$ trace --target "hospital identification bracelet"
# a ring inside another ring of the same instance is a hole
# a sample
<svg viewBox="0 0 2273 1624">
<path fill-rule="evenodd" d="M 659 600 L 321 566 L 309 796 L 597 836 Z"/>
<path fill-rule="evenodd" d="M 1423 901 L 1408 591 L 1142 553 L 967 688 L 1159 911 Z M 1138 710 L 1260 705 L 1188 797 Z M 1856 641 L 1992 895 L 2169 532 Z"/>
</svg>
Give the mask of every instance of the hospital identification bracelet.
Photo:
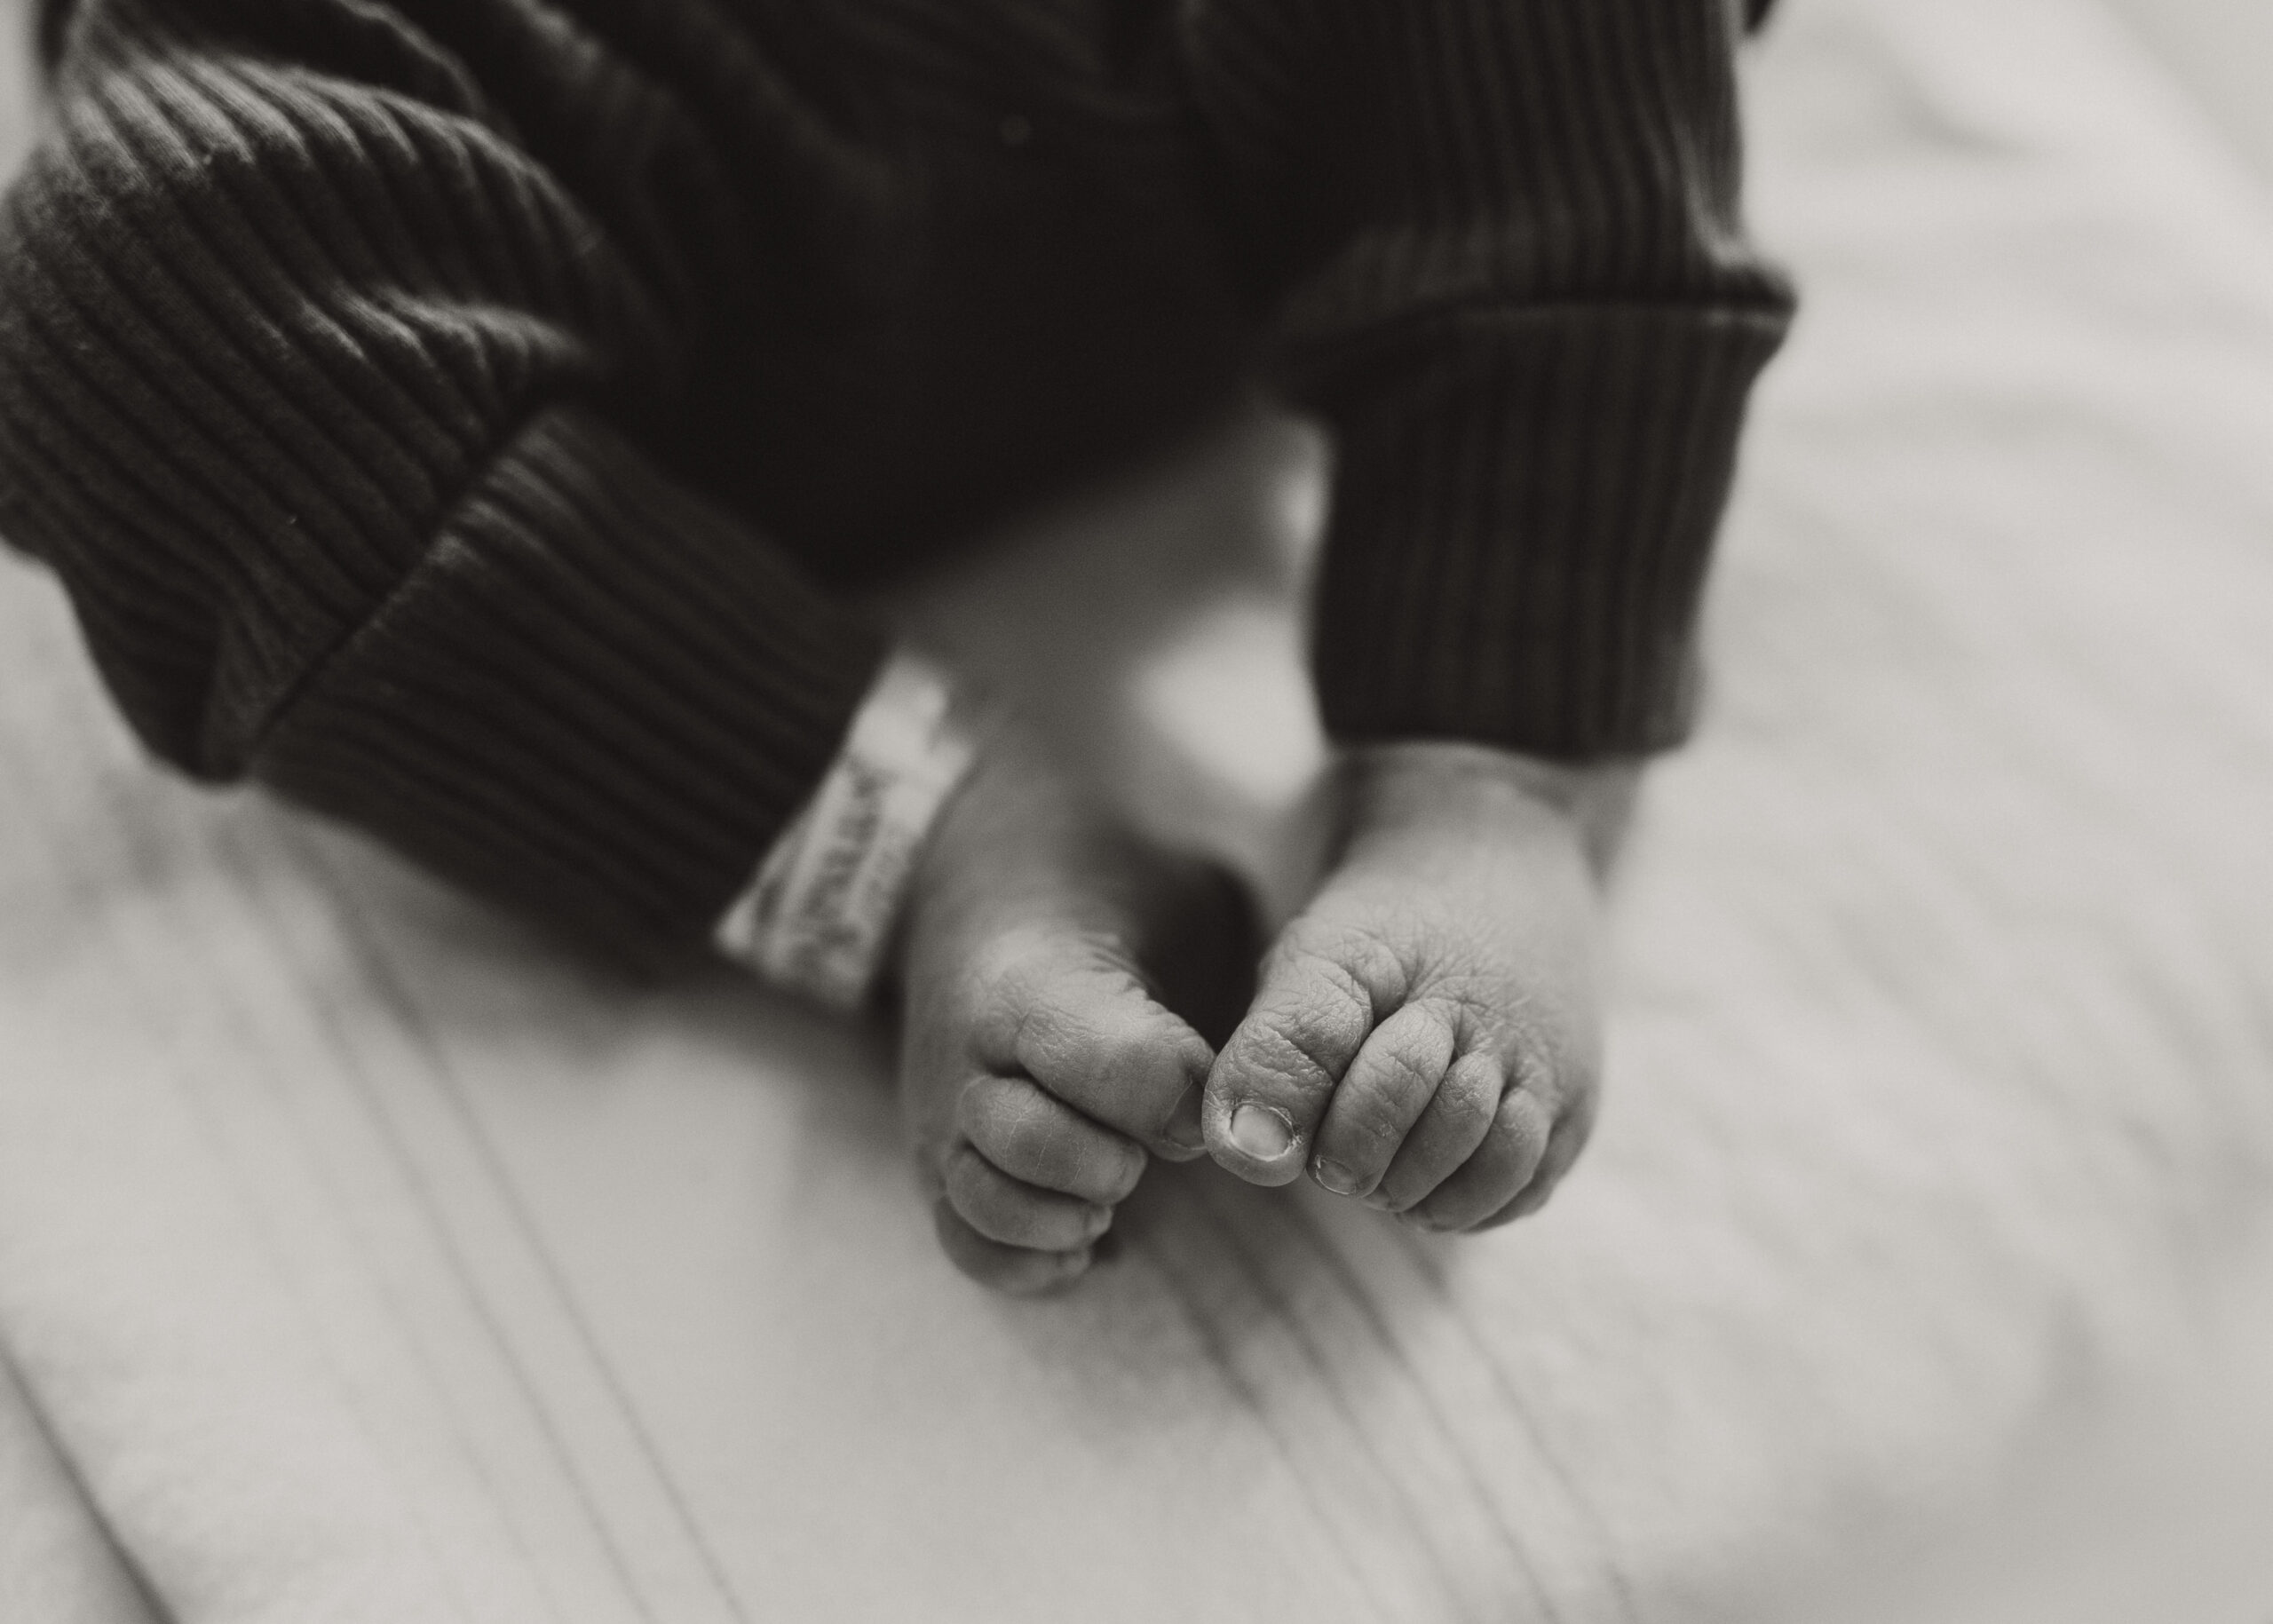
<svg viewBox="0 0 2273 1624">
<path fill-rule="evenodd" d="M 772 984 L 840 1011 L 862 1004 L 880 970 L 932 822 L 976 757 L 976 742 L 955 717 L 951 683 L 941 667 L 903 650 L 888 659 L 852 722 L 844 743 L 806 805 L 768 851 L 754 880 L 722 915 L 712 938 L 720 953 Z"/>
</svg>

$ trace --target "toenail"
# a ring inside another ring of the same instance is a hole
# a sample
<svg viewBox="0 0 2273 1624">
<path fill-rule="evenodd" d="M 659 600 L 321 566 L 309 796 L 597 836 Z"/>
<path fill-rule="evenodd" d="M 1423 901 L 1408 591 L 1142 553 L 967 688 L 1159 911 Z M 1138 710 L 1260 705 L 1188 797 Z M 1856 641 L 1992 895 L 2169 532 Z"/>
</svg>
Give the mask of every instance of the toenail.
<svg viewBox="0 0 2273 1624">
<path fill-rule="evenodd" d="M 1197 1106 L 1200 1086 L 1192 1085 L 1179 1104 L 1162 1134 L 1168 1142 L 1182 1151 L 1199 1152 L 1205 1147 L 1204 1133 Z"/>
<path fill-rule="evenodd" d="M 1347 1196 L 1354 1192 L 1359 1183 L 1358 1176 L 1347 1168 L 1337 1162 L 1321 1158 L 1315 1162 L 1313 1171 L 1317 1182 L 1332 1193 Z"/>
<path fill-rule="evenodd" d="M 1236 1147 L 1257 1160 L 1271 1161 L 1283 1155 L 1293 1143 L 1292 1123 L 1285 1113 L 1271 1107 L 1250 1104 L 1239 1105 L 1232 1120 L 1231 1137 Z"/>
</svg>

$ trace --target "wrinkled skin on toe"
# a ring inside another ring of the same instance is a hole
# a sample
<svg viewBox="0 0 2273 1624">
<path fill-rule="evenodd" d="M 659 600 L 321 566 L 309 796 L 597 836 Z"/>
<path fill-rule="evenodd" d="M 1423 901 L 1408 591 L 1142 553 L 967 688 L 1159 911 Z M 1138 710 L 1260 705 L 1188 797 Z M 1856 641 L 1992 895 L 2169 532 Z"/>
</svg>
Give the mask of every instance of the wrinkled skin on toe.
<svg viewBox="0 0 2273 1624">
<path fill-rule="evenodd" d="M 936 826 L 915 884 L 899 969 L 904 992 L 899 1096 L 907 1137 L 943 1249 L 964 1273 L 998 1289 L 1024 1295 L 1053 1290 L 1080 1277 L 1152 1155 L 1186 1161 L 1203 1153 L 1200 1098 L 1216 1052 L 1202 1030 L 1223 1035 L 1251 986 L 1253 927 L 1242 892 L 1216 867 L 1153 850 L 1085 804 L 1033 745 L 1012 733 L 997 740 Z"/>
<path fill-rule="evenodd" d="M 1344 787 L 1347 836 L 1320 888 L 1268 953 L 1254 1002 L 1210 1070 L 1203 1116 L 1208 1149 L 1223 1166 L 1252 1183 L 1281 1185 L 1308 1172 L 1325 1188 L 1435 1232 L 1488 1229 L 1538 1208 L 1579 1155 L 1594 1121 L 1598 1088 L 1597 870 L 1631 800 L 1631 769 L 1563 769 L 1474 746 L 1413 743 L 1357 755 Z"/>
</svg>

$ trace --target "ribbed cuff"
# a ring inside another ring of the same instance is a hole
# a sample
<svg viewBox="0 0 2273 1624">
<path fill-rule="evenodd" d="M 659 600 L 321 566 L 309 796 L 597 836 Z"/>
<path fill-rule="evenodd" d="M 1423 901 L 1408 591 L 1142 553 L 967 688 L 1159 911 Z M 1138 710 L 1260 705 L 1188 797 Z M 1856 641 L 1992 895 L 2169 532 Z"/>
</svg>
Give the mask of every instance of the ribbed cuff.
<svg viewBox="0 0 2273 1624">
<path fill-rule="evenodd" d="M 1424 336 L 1399 345 L 1394 370 L 1350 367 L 1319 394 L 1338 436 L 1334 509 L 1316 602 L 1313 669 L 1327 732 L 1344 742 L 1423 736 L 1463 739 L 1572 761 L 1638 754 L 1676 744 L 1688 730 L 1693 698 L 1693 630 L 1705 566 L 1730 480 L 1747 391 L 1785 330 L 1781 309 L 1637 305 L 1485 312 L 1442 319 Z"/>
<path fill-rule="evenodd" d="M 558 408 L 534 420 L 468 490 L 409 576 L 287 706 L 255 755 L 255 772 L 297 800 L 357 822 L 444 872 L 638 960 L 700 952 L 714 921 L 809 794 L 835 753 L 880 661 L 883 643 L 737 522 L 669 480 L 611 428 L 588 413 Z"/>
</svg>

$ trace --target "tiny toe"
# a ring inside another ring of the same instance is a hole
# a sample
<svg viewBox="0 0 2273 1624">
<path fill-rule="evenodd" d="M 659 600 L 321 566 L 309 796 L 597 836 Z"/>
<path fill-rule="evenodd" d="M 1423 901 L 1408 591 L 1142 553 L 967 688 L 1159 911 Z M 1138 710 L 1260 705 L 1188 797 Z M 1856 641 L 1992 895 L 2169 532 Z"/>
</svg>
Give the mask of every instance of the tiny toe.
<svg viewBox="0 0 2273 1624">
<path fill-rule="evenodd" d="M 1365 1042 L 1332 1097 L 1317 1133 L 1311 1173 L 1320 1184 L 1335 1194 L 1362 1198 L 1372 1193 L 1433 1097 L 1451 1061 L 1457 1037 L 1455 1016 L 1439 1003 L 1405 1004 L 1382 1021 Z"/>
<path fill-rule="evenodd" d="M 1183 1162 L 1197 1159 L 1207 1153 L 1201 1117 L 1206 1080 L 1203 1074 L 1187 1085 L 1152 1151 L 1170 1161 Z"/>
<path fill-rule="evenodd" d="M 1425 1200 L 1474 1155 L 1491 1133 L 1503 1092 L 1505 1073 L 1497 1060 L 1486 1053 L 1469 1053 L 1453 1061 L 1367 1200 L 1368 1204 L 1390 1212 L 1403 1212 Z"/>
<path fill-rule="evenodd" d="M 1526 1185 L 1525 1190 L 1491 1216 L 1469 1226 L 1464 1232 L 1469 1234 L 1479 1234 L 1503 1227 L 1526 1215 L 1521 1206 L 1525 1194 L 1529 1192 L 1530 1186 Z"/>
<path fill-rule="evenodd" d="M 1132 976 L 1086 970 L 1044 982 L 1036 989 L 1007 1055 L 1004 1069 L 1022 1072 L 1048 1093 L 1097 1123 L 1138 1141 L 1169 1159 L 1186 1159 L 1199 1148 L 1196 1136 L 1184 1125 L 1191 1113 L 1184 1100 L 1205 1081 L 1215 1051 L 1188 1024 L 1154 1000 Z"/>
<path fill-rule="evenodd" d="M 1547 1203 L 1578 1158 L 1590 1135 L 1593 1113 L 1590 1107 L 1565 1113 L 1556 1123 L 1536 1172 L 1507 1208 L 1490 1221 L 1494 1224 L 1532 1215 Z"/>
<path fill-rule="evenodd" d="M 1527 1089 L 1510 1089 L 1500 1102 L 1486 1136 L 1474 1153 L 1424 1200 L 1408 1209 L 1405 1216 L 1419 1227 L 1442 1232 L 1463 1231 L 1501 1212 L 1524 1190 L 1541 1167 L 1554 1126 L 1546 1105 Z"/>
<path fill-rule="evenodd" d="M 991 1165 L 976 1149 L 965 1145 L 951 1155 L 945 1168 L 945 1196 L 956 1213 L 981 1236 L 1006 1245 L 1057 1252 L 1084 1248 L 1111 1224 L 1111 1208 L 1022 1183 Z"/>
<path fill-rule="evenodd" d="M 958 1105 L 958 1127 L 993 1167 L 1025 1184 L 1110 1207 L 1129 1196 L 1146 1166 L 1146 1151 L 1134 1141 L 1101 1126 L 1024 1077 L 985 1076 L 967 1086 Z"/>
<path fill-rule="evenodd" d="M 1037 1295 L 1070 1284 L 1089 1268 L 1092 1256 L 1088 1248 L 1069 1252 L 1048 1252 L 1000 1243 L 978 1233 L 943 1199 L 934 1205 L 935 1231 L 944 1251 L 961 1271 L 977 1282 L 1013 1295 Z"/>
<path fill-rule="evenodd" d="M 1300 1177 L 1320 1118 L 1373 1026 L 1373 1002 L 1368 987 L 1331 955 L 1298 947 L 1277 950 L 1267 965 L 1254 1008 L 1232 1035 L 1209 1073 L 1203 1111 L 1208 1150 L 1219 1164 L 1249 1183 L 1276 1186 Z"/>
</svg>

